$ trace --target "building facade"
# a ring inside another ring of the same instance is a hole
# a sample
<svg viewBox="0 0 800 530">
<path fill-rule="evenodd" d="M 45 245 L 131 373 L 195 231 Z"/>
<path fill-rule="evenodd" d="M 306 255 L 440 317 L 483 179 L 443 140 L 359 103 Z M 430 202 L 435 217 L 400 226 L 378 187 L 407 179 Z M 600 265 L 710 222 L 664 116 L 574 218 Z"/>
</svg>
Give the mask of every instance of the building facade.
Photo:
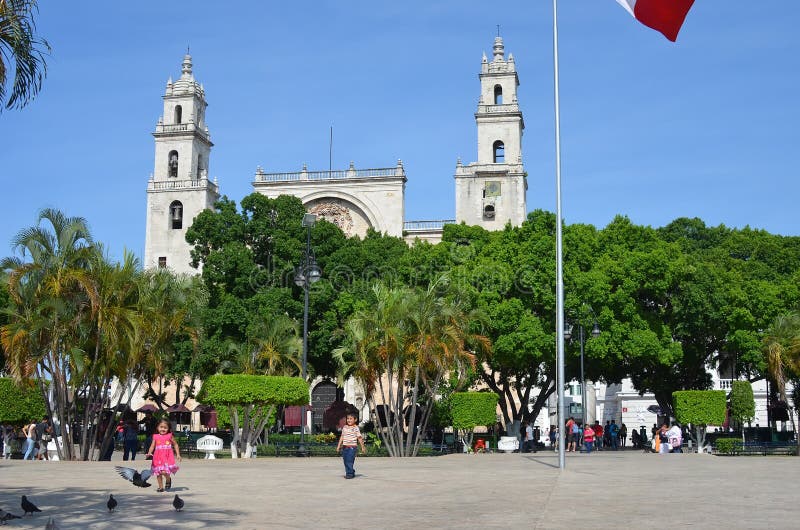
<svg viewBox="0 0 800 530">
<path fill-rule="evenodd" d="M 258 167 L 252 179 L 253 190 L 272 198 L 283 194 L 299 197 L 308 211 L 337 225 L 349 236 L 363 236 L 371 229 L 391 236 L 402 237 L 410 244 L 417 240 L 439 243 L 445 224 L 459 222 L 499 231 L 508 223 L 518 227 L 525 219 L 527 182 L 522 161 L 522 137 L 524 121 L 517 97 L 519 81 L 513 56 L 506 58 L 502 37 L 495 37 L 491 63 L 484 52 L 479 74 L 480 92 L 478 108 L 475 114 L 477 137 L 477 161 L 466 165 L 458 161 L 454 177 L 456 219 L 415 221 L 405 221 L 405 191 L 408 180 L 402 161 L 384 168 L 356 168 L 353 162 L 346 170 L 310 171 L 304 165 L 301 171 L 269 173 Z M 145 268 L 166 267 L 180 273 L 197 273 L 190 265 L 190 247 L 185 240 L 186 231 L 198 213 L 212 206 L 221 194 L 217 182 L 208 180 L 212 144 L 205 116 L 207 104 L 203 85 L 194 79 L 192 57 L 187 54 L 183 60 L 181 76 L 174 82 L 169 78 L 163 98 L 163 112 L 155 129 L 155 165 L 147 186 L 147 219 L 145 249 Z"/>
</svg>

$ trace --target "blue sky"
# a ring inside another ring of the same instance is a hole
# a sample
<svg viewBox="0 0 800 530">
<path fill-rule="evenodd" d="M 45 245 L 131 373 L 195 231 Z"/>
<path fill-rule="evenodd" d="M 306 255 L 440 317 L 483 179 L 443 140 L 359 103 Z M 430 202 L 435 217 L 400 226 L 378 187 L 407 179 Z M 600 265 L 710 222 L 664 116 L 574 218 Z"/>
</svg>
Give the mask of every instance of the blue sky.
<svg viewBox="0 0 800 530">
<path fill-rule="evenodd" d="M 221 7 L 220 2 L 56 2 L 40 1 L 39 31 L 54 47 L 42 95 L 24 110 L 0 113 L 0 180 L 4 188 L 0 232 L 0 255 L 8 255 L 13 234 L 34 223 L 37 210 L 48 205 L 88 219 L 96 238 L 105 242 L 118 257 L 126 247 L 141 255 L 144 241 L 146 183 L 153 168 L 154 144 L 151 134 L 162 111 L 161 99 L 168 76 L 177 77 L 187 44 L 191 46 L 196 78 L 204 84 L 209 103 L 207 119 L 214 144 L 209 173 L 218 177 L 223 193 L 238 200 L 250 192 L 253 173 L 259 164 L 268 172 L 297 171 L 306 162 L 310 169 L 327 169 L 329 126 L 334 126 L 333 166 L 344 169 L 352 159 L 357 168 L 394 166 L 399 157 L 407 168 L 406 220 L 453 218 L 453 175 L 457 156 L 466 163 L 476 160 L 475 110 L 479 93 L 478 75 L 482 51 L 489 55 L 498 23 L 507 49 L 515 56 L 520 79 L 519 99 L 526 123 L 522 154 L 529 176 L 528 209 L 555 210 L 551 1 L 408 1 L 237 2 Z M 559 12 L 562 129 L 563 210 L 566 221 L 604 226 L 617 214 L 628 215 L 634 223 L 661 226 L 680 216 L 700 217 L 710 225 L 751 226 L 786 235 L 800 235 L 797 219 L 800 106 L 800 40 L 797 36 L 800 2 L 770 2 L 697 0 L 675 45 L 637 22 L 612 0 L 560 1 Z"/>
</svg>

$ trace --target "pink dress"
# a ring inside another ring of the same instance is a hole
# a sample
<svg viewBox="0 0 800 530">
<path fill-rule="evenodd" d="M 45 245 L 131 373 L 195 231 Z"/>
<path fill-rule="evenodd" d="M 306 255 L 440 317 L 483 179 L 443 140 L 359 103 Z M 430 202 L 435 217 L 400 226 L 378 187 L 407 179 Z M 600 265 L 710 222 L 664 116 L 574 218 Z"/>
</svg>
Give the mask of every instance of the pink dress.
<svg viewBox="0 0 800 530">
<path fill-rule="evenodd" d="M 155 445 L 151 467 L 153 475 L 164 474 L 173 474 L 178 471 L 178 467 L 175 463 L 175 456 L 172 443 L 172 434 L 170 433 L 163 435 L 157 433 L 153 435 L 153 441 Z"/>
</svg>

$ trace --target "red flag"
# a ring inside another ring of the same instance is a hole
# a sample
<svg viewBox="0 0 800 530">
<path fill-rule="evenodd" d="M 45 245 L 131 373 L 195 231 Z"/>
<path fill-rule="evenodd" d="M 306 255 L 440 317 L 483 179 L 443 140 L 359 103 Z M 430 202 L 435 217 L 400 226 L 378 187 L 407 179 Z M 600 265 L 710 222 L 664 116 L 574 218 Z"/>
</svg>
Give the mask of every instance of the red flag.
<svg viewBox="0 0 800 530">
<path fill-rule="evenodd" d="M 628 12 L 643 24 L 662 33 L 670 41 L 675 41 L 687 14 L 695 0 L 617 0 Z"/>
</svg>

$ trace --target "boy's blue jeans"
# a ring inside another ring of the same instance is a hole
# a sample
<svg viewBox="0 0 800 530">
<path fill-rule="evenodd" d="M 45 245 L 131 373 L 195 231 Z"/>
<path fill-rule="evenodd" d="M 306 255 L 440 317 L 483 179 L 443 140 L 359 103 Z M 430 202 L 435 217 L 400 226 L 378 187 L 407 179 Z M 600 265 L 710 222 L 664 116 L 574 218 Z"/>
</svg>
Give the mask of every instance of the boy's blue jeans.
<svg viewBox="0 0 800 530">
<path fill-rule="evenodd" d="M 356 455 L 357 448 L 354 446 L 350 447 L 346 446 L 342 448 L 342 453 L 346 474 L 347 477 L 355 477 L 354 463 Z"/>
</svg>

